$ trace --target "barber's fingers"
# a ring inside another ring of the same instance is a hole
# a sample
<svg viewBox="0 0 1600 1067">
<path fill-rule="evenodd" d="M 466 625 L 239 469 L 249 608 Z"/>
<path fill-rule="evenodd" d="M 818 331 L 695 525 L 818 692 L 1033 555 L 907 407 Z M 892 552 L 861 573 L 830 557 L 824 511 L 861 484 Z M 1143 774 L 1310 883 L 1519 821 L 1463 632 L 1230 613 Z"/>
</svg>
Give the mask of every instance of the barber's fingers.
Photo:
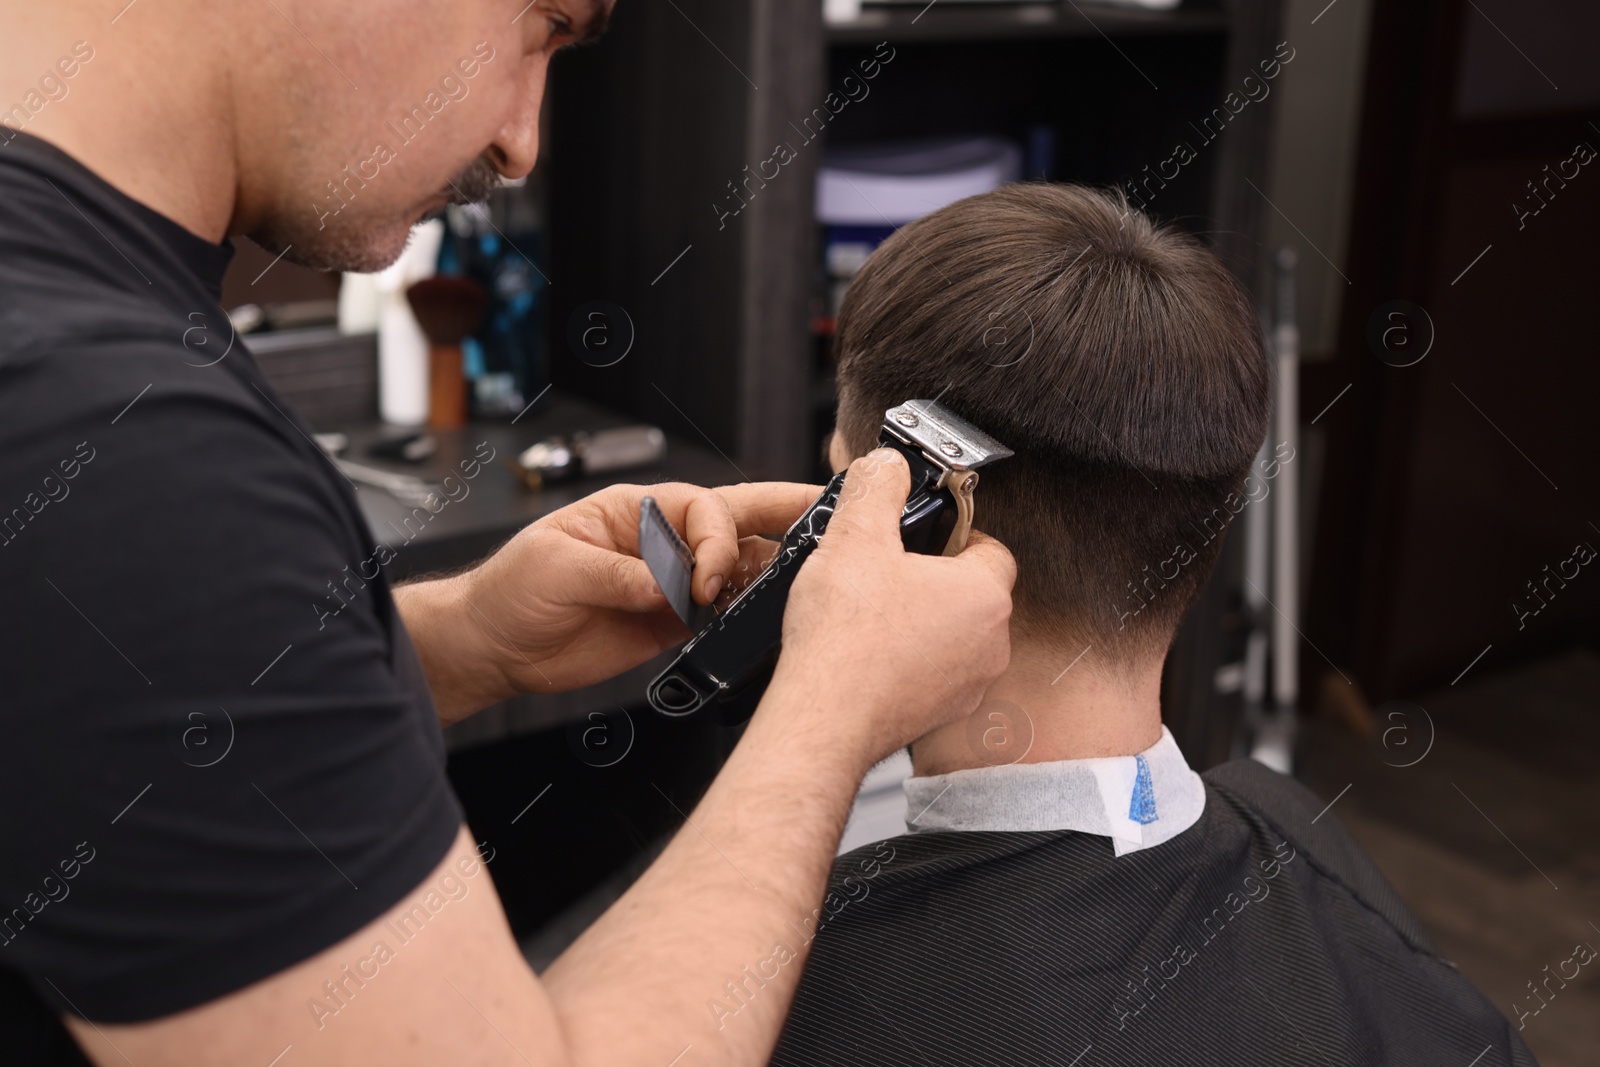
<svg viewBox="0 0 1600 1067">
<path fill-rule="evenodd" d="M 667 607 L 665 596 L 644 561 L 632 555 L 600 547 L 555 531 L 550 531 L 552 550 L 548 560 L 548 579 L 540 592 L 554 601 L 580 606 L 619 609 L 634 612 L 655 611 Z"/>
<path fill-rule="evenodd" d="M 694 495 L 710 491 L 680 483 L 664 483 L 648 486 L 618 483 L 608 486 L 550 513 L 537 521 L 535 525 L 551 527 L 562 531 L 572 538 L 597 547 L 638 554 L 638 529 L 643 498 L 653 496 L 664 517 L 677 529 L 683 529 L 685 512 Z"/>
<path fill-rule="evenodd" d="M 725 498 L 715 490 L 703 490 L 690 497 L 684 515 L 684 537 L 695 557 L 692 585 L 694 599 L 701 604 L 711 603 L 733 573 L 740 556 L 739 536 L 734 517 Z"/>
<path fill-rule="evenodd" d="M 547 517 L 547 521 L 576 540 L 604 550 L 638 556 L 638 526 L 643 498 L 653 497 L 663 517 L 674 529 L 680 531 L 697 559 L 692 582 L 695 598 L 703 603 L 709 602 L 728 577 L 739 558 L 738 532 L 727 502 L 714 490 L 683 483 L 661 483 L 649 486 L 621 484 L 610 486 Z"/>
<path fill-rule="evenodd" d="M 612 520 L 620 547 L 637 552 L 636 531 L 638 505 L 644 495 L 653 495 L 665 519 L 682 533 L 696 560 L 691 583 L 696 602 L 711 603 L 733 578 L 741 557 L 740 538 L 762 533 L 783 533 L 821 493 L 821 487 L 796 483 L 753 483 L 710 489 L 683 483 L 662 483 L 651 487 L 619 486 L 611 490 L 620 494 L 620 506 Z"/>
<path fill-rule="evenodd" d="M 727 503 L 741 538 L 753 535 L 781 535 L 798 519 L 823 491 L 823 486 L 789 482 L 747 482 L 740 484 L 720 487 L 715 490 Z"/>
<path fill-rule="evenodd" d="M 1003 543 L 980 531 L 971 530 L 966 547 L 955 559 L 964 565 L 978 568 L 990 574 L 1001 587 L 1009 592 L 1014 587 L 1017 571 L 1015 559 Z"/>
<path fill-rule="evenodd" d="M 845 544 L 858 543 L 903 549 L 899 529 L 899 520 L 910 491 L 910 471 L 905 458 L 894 449 L 880 448 L 854 460 L 850 465 L 834 514 L 830 519 L 823 543 Z"/>
<path fill-rule="evenodd" d="M 740 539 L 740 559 L 718 599 L 719 604 L 724 605 L 740 593 L 765 572 L 781 547 L 780 542 L 759 536 L 749 536 Z"/>
</svg>

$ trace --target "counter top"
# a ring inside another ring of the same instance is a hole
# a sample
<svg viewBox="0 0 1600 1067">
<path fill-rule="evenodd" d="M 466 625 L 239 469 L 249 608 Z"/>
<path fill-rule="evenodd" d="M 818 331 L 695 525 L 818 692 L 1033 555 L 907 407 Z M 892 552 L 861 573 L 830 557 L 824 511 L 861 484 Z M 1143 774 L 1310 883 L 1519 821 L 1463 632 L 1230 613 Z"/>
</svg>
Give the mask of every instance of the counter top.
<svg viewBox="0 0 1600 1067">
<path fill-rule="evenodd" d="M 734 465 L 709 447 L 669 436 L 665 455 L 659 463 L 610 476 L 580 479 L 530 491 L 511 467 L 519 453 L 545 437 L 630 425 L 631 419 L 553 389 L 514 423 L 473 423 L 459 429 L 431 431 L 440 443 L 437 452 L 422 463 L 410 464 L 373 458 L 366 453 L 371 443 L 402 430 L 377 422 L 324 427 L 348 435 L 349 445 L 341 457 L 367 466 L 408 474 L 436 484 L 452 473 L 460 477 L 460 464 L 477 456 L 492 455 L 477 477 L 465 483 L 467 495 L 446 502 L 436 514 L 409 506 L 382 489 L 357 485 L 359 500 L 375 537 L 396 550 L 396 557 L 386 570 L 393 582 L 437 571 L 462 567 L 484 557 L 528 523 L 611 484 L 680 481 L 717 486 L 743 480 Z"/>
</svg>

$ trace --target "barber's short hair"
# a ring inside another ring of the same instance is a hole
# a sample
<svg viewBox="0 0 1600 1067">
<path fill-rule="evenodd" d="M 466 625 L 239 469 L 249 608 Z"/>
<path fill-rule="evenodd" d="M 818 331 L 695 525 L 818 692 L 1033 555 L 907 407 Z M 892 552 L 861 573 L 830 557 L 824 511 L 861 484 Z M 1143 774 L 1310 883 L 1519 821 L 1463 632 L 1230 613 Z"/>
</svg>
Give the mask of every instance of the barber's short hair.
<svg viewBox="0 0 1600 1067">
<path fill-rule="evenodd" d="M 910 398 L 936 399 L 1013 448 L 1016 455 L 981 471 L 974 526 L 1004 541 L 1019 563 L 1013 619 L 1023 629 L 1088 644 L 1118 660 L 1164 653 L 1217 560 L 1224 528 L 1244 504 L 1239 492 L 1266 431 L 1269 412 L 1269 371 L 1257 317 L 1242 287 L 1198 240 L 1133 211 L 1121 195 L 1073 185 L 1027 183 L 964 199 L 900 228 L 871 256 L 849 285 L 838 319 L 838 432 L 852 457 L 873 448 L 886 409 Z"/>
</svg>

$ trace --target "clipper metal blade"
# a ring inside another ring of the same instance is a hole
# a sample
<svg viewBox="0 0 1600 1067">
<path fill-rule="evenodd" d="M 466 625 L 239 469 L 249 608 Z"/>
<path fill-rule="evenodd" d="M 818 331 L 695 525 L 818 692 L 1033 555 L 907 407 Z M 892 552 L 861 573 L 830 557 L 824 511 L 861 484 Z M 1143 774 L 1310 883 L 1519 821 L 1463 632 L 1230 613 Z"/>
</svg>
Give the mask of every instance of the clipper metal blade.
<svg viewBox="0 0 1600 1067">
<path fill-rule="evenodd" d="M 886 410 L 883 430 L 903 441 L 921 448 L 932 462 L 953 470 L 974 470 L 991 462 L 1012 456 L 1013 452 L 987 433 L 934 401 L 916 399 Z"/>
</svg>

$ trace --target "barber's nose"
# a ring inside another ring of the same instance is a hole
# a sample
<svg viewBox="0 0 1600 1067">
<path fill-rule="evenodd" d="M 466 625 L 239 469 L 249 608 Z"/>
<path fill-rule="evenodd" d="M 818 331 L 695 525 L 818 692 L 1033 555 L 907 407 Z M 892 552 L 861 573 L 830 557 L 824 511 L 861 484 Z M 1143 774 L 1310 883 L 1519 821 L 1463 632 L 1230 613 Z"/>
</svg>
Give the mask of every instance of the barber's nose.
<svg viewBox="0 0 1600 1067">
<path fill-rule="evenodd" d="M 529 174 L 536 163 L 539 145 L 538 121 L 536 113 L 531 124 L 525 129 L 513 131 L 509 128 L 503 130 L 489 149 L 489 156 L 498 172 L 505 178 L 522 178 Z"/>
<path fill-rule="evenodd" d="M 531 73 L 527 83 L 522 88 L 518 104 L 506 123 L 498 132 L 487 153 L 501 176 L 514 179 L 527 176 L 533 169 L 538 156 L 540 114 L 545 83 L 543 65 L 536 71 Z"/>
</svg>

